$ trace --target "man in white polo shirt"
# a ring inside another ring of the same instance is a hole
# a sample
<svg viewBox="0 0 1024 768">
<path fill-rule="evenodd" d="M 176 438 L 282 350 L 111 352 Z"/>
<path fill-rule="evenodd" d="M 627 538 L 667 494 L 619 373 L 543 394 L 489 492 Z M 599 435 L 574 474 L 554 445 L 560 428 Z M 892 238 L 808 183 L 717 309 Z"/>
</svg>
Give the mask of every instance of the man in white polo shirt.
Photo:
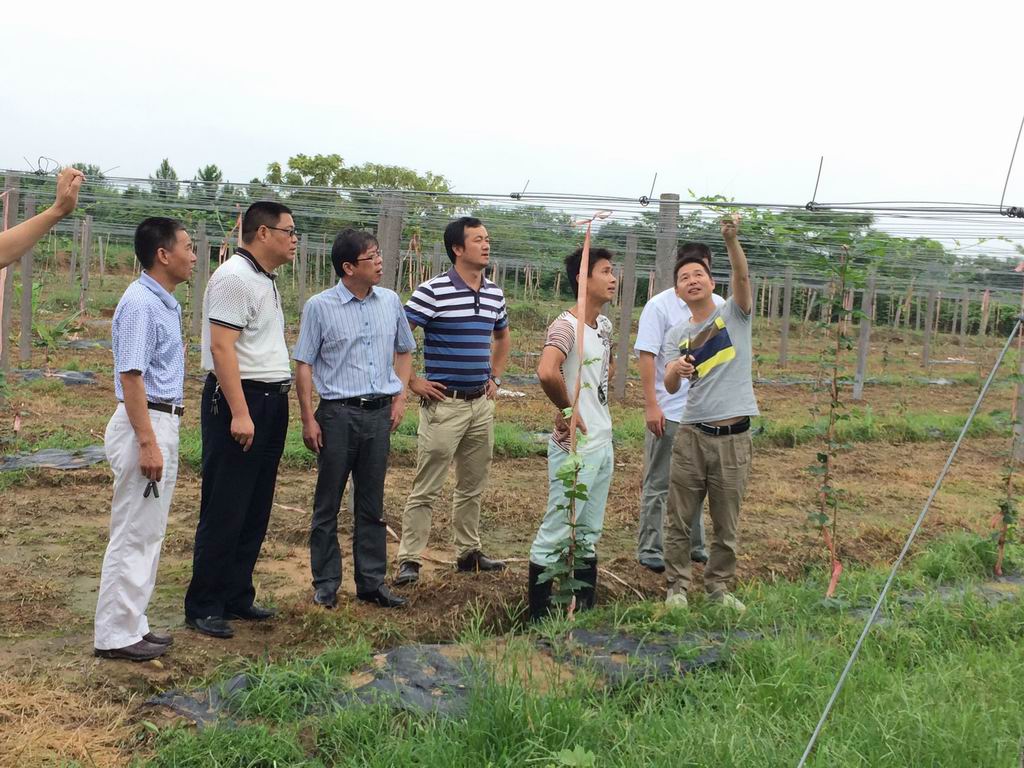
<svg viewBox="0 0 1024 768">
<path fill-rule="evenodd" d="M 641 315 L 634 349 L 638 356 L 641 380 L 644 393 L 647 431 L 645 438 L 645 460 L 639 524 L 637 556 L 640 563 L 656 573 L 665 571 L 663 551 L 663 526 L 667 503 L 672 446 L 687 399 L 688 382 L 683 382 L 678 392 L 669 395 L 664 386 L 666 359 L 661 348 L 669 330 L 690 318 L 691 312 L 683 300 L 678 279 L 681 259 L 693 256 L 700 257 L 711 269 L 711 251 L 705 244 L 688 242 L 679 246 L 674 274 L 674 287 L 664 290 L 647 302 Z M 690 557 L 697 562 L 706 562 L 708 558 L 704 542 L 703 510 L 699 507 L 690 525 Z M 716 305 L 725 304 L 722 297 L 713 295 Z"/>
<path fill-rule="evenodd" d="M 202 349 L 202 365 L 209 373 L 203 392 L 201 410 L 202 440 L 202 485 L 200 513 L 194 548 L 193 575 L 185 600 L 186 625 L 200 632 L 220 639 L 234 636 L 228 619 L 266 620 L 275 614 L 256 605 L 252 574 L 265 536 L 288 425 L 288 394 L 291 384 L 290 358 L 284 335 L 284 317 L 274 269 L 294 260 L 298 236 L 290 209 L 278 202 L 262 201 L 251 205 L 242 218 L 242 246 L 212 274 L 204 299 Z"/>
</svg>

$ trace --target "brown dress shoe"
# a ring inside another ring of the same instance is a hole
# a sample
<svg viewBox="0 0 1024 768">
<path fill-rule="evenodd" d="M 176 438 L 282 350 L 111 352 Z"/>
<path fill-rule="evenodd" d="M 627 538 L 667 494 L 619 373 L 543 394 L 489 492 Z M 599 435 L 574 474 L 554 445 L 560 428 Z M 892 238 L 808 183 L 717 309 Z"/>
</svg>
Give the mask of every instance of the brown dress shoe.
<svg viewBox="0 0 1024 768">
<path fill-rule="evenodd" d="M 94 649 L 94 654 L 100 658 L 121 659 L 139 662 L 155 659 L 164 654 L 167 650 L 167 646 L 148 642 L 144 639 L 136 643 L 119 649 Z"/>
<path fill-rule="evenodd" d="M 143 640 L 150 643 L 158 645 L 169 646 L 173 644 L 173 637 L 168 633 L 159 633 L 151 631 L 143 636 Z"/>
</svg>

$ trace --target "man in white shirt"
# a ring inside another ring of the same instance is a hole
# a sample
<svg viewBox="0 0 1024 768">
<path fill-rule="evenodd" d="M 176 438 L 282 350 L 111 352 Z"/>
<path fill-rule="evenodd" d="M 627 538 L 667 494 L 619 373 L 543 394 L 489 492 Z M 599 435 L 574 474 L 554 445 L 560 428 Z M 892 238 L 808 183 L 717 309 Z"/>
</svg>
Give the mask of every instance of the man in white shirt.
<svg viewBox="0 0 1024 768">
<path fill-rule="evenodd" d="M 202 365 L 209 373 L 203 390 L 201 416 L 202 444 L 202 486 L 199 518 L 194 547 L 193 574 L 185 599 L 186 625 L 205 635 L 227 639 L 234 635 L 230 619 L 257 621 L 273 618 L 273 611 L 256 605 L 252 575 L 268 526 L 280 459 L 283 453 L 288 425 L 288 392 L 291 386 L 290 358 L 284 335 L 284 318 L 275 270 L 294 260 L 298 235 L 290 209 L 275 201 L 257 201 L 249 207 L 242 219 L 242 246 L 212 274 L 204 297 Z"/>
<path fill-rule="evenodd" d="M 705 244 L 688 242 L 679 246 L 674 274 L 674 286 L 659 293 L 646 304 L 641 315 L 634 350 L 637 354 L 645 402 L 645 418 L 648 431 L 645 438 L 645 460 L 639 524 L 637 556 L 640 563 L 658 574 L 665 570 L 663 551 L 663 525 L 667 502 L 672 446 L 687 399 L 688 383 L 684 381 L 678 392 L 669 395 L 664 386 L 666 360 L 661 347 L 670 328 L 690 319 L 691 313 L 682 297 L 678 278 L 681 259 L 694 256 L 699 257 L 711 268 L 711 251 Z M 690 556 L 693 561 L 706 563 L 708 558 L 705 546 L 702 508 L 698 508 L 690 527 Z M 725 304 L 722 297 L 713 295 L 716 305 Z"/>
</svg>

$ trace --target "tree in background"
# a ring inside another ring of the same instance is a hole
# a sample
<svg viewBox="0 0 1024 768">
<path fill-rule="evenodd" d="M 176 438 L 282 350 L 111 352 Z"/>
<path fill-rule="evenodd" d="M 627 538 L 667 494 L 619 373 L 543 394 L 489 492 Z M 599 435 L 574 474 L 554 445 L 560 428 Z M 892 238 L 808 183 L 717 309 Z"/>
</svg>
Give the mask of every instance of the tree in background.
<svg viewBox="0 0 1024 768">
<path fill-rule="evenodd" d="M 164 158 L 154 173 L 150 177 L 152 184 L 153 193 L 157 198 L 167 200 L 177 197 L 179 188 L 178 181 L 178 176 L 175 170 L 170 164 L 168 158 Z"/>
</svg>

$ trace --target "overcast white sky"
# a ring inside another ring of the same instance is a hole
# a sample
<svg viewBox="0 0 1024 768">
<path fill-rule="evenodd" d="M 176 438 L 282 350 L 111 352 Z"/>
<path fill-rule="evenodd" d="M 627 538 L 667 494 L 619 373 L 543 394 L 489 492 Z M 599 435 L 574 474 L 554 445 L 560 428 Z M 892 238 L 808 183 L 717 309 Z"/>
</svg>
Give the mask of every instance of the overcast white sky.
<svg viewBox="0 0 1024 768">
<path fill-rule="evenodd" d="M 315 4 L 297 1 L 270 4 L 248 3 L 227 11 L 214 3 L 12 3 L 5 6 L 1 48 L 7 74 L 0 85 L 0 166 L 21 169 L 43 154 L 63 162 L 90 161 L 118 176 L 147 176 L 166 155 L 184 179 L 205 163 L 218 163 L 231 181 L 264 175 L 266 163 L 298 153 L 340 153 L 350 165 L 372 160 L 445 174 L 461 192 L 510 192 L 530 181 L 530 190 L 641 196 L 658 172 L 656 192 L 726 194 L 742 201 L 803 203 L 811 198 L 819 155 L 826 156 L 818 201 L 921 199 L 997 203 L 1024 106 L 1020 77 L 1024 12 L 1018 3 L 602 3 L 528 2 Z M 1006 204 L 1024 205 L 1024 153 L 1020 153 Z"/>
</svg>

